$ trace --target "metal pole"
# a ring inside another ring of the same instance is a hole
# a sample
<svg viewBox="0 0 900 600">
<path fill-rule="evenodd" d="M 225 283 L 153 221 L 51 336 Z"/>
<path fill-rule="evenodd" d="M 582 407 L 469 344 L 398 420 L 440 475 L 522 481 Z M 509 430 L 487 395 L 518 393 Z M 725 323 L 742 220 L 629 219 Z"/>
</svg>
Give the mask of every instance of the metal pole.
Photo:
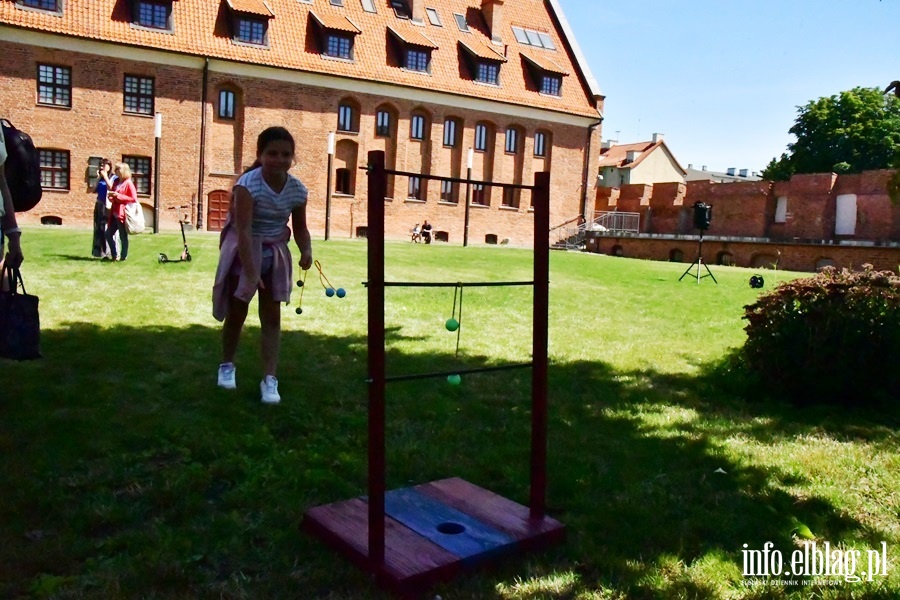
<svg viewBox="0 0 900 600">
<path fill-rule="evenodd" d="M 384 266 L 384 205 L 386 193 L 385 155 L 384 151 L 371 151 L 368 155 L 368 209 L 367 213 L 368 321 L 368 370 L 369 374 L 368 441 L 368 556 L 371 568 L 377 572 L 382 570 L 385 557 L 385 365 Z"/>
<path fill-rule="evenodd" d="M 548 388 L 548 344 L 549 282 L 549 245 L 548 238 L 549 224 L 550 172 L 539 172 L 534 174 L 534 217 L 533 268 L 534 276 L 533 301 L 532 404 L 530 518 L 535 520 L 544 518 L 546 506 L 547 468 Z"/>
<path fill-rule="evenodd" d="M 160 173 L 160 152 L 162 124 L 162 114 L 158 112 L 155 115 L 155 146 L 154 169 L 154 213 L 153 234 L 159 233 L 159 216 L 160 212 L 159 199 Z"/>
<path fill-rule="evenodd" d="M 331 205 L 332 191 L 332 183 L 333 161 L 335 145 L 335 132 L 328 132 L 328 142 L 327 151 L 328 155 L 327 166 L 326 200 L 325 213 L 325 232 L 324 239 L 329 241 L 330 235 Z"/>
<path fill-rule="evenodd" d="M 467 171 L 466 194 L 464 212 L 464 232 L 463 245 L 465 248 L 468 244 L 470 211 L 471 193 L 471 187 L 472 171 L 474 156 L 474 150 L 469 147 L 467 159 Z"/>
</svg>

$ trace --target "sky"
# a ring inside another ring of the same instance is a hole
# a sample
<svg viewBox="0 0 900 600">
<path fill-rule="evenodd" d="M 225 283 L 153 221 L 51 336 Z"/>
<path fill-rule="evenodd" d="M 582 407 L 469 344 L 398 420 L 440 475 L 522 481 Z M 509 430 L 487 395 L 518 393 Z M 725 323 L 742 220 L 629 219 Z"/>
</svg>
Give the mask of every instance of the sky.
<svg viewBox="0 0 900 600">
<path fill-rule="evenodd" d="M 761 172 L 772 158 L 778 158 L 795 138 L 788 132 L 796 120 L 800 105 L 859 86 L 885 88 L 891 81 L 900 80 L 900 0 L 637 0 L 558 0 L 605 99 L 602 139 L 617 139 L 621 143 L 647 141 L 660 132 L 681 166 L 723 171 L 731 167 Z"/>
</svg>

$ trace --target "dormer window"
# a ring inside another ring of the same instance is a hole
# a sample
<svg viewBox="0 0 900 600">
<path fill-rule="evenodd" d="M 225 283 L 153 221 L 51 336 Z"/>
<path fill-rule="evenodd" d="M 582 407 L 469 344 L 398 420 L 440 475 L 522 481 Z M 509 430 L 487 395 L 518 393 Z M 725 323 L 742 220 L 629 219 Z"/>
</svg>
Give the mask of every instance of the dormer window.
<svg viewBox="0 0 900 600">
<path fill-rule="evenodd" d="M 17 4 L 23 7 L 55 12 L 60 13 L 62 12 L 62 0 L 17 0 Z"/>
<path fill-rule="evenodd" d="M 465 15 L 458 13 L 454 13 L 453 15 L 457 25 L 458 29 L 462 32 L 470 32 L 468 25 L 466 21 Z"/>
<path fill-rule="evenodd" d="M 263 0 L 225 0 L 231 10 L 233 21 L 233 38 L 236 43 L 258 46 L 268 46 L 268 31 L 269 19 L 275 17 Z"/>
<path fill-rule="evenodd" d="M 361 32 L 347 17 L 328 13 L 320 15 L 310 10 L 310 18 L 317 24 L 318 36 L 321 54 L 325 57 L 346 60 L 354 60 L 354 54 L 355 36 Z"/>
<path fill-rule="evenodd" d="M 471 72 L 471 76 L 474 81 L 491 85 L 499 85 L 499 73 L 501 64 L 507 61 L 505 57 L 486 45 L 476 41 L 467 39 L 466 41 L 459 40 L 459 44 L 464 51 L 467 57 Z"/>
<path fill-rule="evenodd" d="M 426 73 L 430 72 L 432 51 L 437 49 L 437 45 L 413 27 L 398 23 L 388 26 L 389 40 L 394 50 L 394 65 L 412 71 Z"/>
<path fill-rule="evenodd" d="M 161 30 L 172 30 L 172 0 L 157 1 L 138 0 L 135 4 L 135 15 L 134 24 L 140 27 Z"/>
<path fill-rule="evenodd" d="M 531 89 L 545 95 L 560 97 L 561 95 L 562 78 L 569 74 L 555 63 L 544 56 L 538 57 L 521 51 L 521 56 L 523 60 L 523 64 L 527 67 L 532 79 L 532 85 Z"/>
</svg>

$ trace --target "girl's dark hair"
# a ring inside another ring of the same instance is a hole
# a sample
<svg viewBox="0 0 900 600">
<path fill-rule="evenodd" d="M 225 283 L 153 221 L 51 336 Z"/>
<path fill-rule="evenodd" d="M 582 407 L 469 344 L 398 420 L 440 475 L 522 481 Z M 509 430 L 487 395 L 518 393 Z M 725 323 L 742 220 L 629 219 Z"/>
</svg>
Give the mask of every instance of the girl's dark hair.
<svg viewBox="0 0 900 600">
<path fill-rule="evenodd" d="M 295 145 L 293 137 L 286 128 L 278 126 L 274 126 L 266 129 L 259 134 L 257 142 L 257 157 L 263 153 L 265 149 L 271 142 L 278 141 L 286 141 L 290 143 L 293 152 Z"/>
</svg>

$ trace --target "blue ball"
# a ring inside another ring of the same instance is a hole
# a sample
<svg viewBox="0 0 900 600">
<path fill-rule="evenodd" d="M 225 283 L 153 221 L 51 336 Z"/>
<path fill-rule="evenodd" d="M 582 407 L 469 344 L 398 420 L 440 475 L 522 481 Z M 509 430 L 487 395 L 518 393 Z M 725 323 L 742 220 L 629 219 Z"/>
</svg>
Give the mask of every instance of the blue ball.
<svg viewBox="0 0 900 600">
<path fill-rule="evenodd" d="M 341 298 L 345 297 L 346 293 L 346 291 L 342 288 L 337 288 L 336 292 L 337 298 Z"/>
<path fill-rule="evenodd" d="M 454 318 L 451 318 L 446 321 L 445 326 L 448 331 L 452 332 L 457 330 L 461 326 L 458 320 Z"/>
<path fill-rule="evenodd" d="M 461 376 L 457 374 L 452 374 L 447 377 L 448 384 L 452 385 L 459 385 L 461 382 Z"/>
<path fill-rule="evenodd" d="M 331 297 L 335 295 L 335 289 L 328 287 L 325 292 L 327 297 Z"/>
</svg>

